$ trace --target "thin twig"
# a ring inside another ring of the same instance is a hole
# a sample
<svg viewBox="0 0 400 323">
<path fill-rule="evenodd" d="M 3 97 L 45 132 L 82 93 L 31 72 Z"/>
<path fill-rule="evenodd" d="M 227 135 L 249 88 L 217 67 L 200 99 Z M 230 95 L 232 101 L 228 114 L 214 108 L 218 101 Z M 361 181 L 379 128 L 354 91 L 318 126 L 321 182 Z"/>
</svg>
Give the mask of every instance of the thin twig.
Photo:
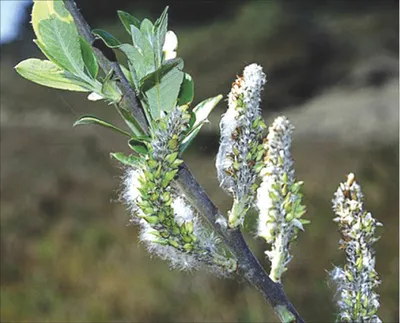
<svg viewBox="0 0 400 323">
<path fill-rule="evenodd" d="M 182 164 L 183 165 L 177 175 L 175 182 L 189 201 L 197 210 L 210 224 L 216 233 L 220 235 L 226 244 L 238 261 L 237 273 L 258 289 L 279 315 L 279 308 L 286 308 L 295 318 L 294 322 L 302 323 L 304 321 L 297 312 L 286 296 L 281 284 L 273 282 L 269 277 L 248 246 L 244 239 L 240 229 L 231 230 L 216 223 L 216 219 L 220 217 L 220 213 L 186 165 Z M 148 133 L 148 126 L 143 112 L 136 94 L 123 74 L 117 63 L 109 61 L 100 50 L 95 49 L 95 53 L 98 59 L 100 66 L 107 72 L 112 68 L 121 81 L 119 86 L 131 107 L 132 113 L 142 128 Z M 79 32 L 88 42 L 92 44 L 94 40 L 90 27 L 82 16 L 73 0 L 64 0 L 66 7 L 73 17 Z"/>
</svg>

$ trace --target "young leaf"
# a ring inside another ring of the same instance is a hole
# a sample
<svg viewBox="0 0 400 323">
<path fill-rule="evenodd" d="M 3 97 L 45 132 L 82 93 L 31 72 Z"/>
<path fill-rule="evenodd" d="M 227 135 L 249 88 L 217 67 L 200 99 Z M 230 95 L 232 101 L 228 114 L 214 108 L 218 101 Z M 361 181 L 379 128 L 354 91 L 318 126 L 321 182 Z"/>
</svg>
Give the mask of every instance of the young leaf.
<svg viewBox="0 0 400 323">
<path fill-rule="evenodd" d="M 140 21 L 136 18 L 128 13 L 120 10 L 118 10 L 118 15 L 122 23 L 129 34 L 131 34 L 131 25 L 134 25 L 135 27 L 140 28 Z"/>
<path fill-rule="evenodd" d="M 80 42 L 81 46 L 82 55 L 84 63 L 89 75 L 94 79 L 96 79 L 98 72 L 98 68 L 99 70 L 97 59 L 94 53 L 93 49 L 86 40 L 81 37 L 79 37 Z"/>
<path fill-rule="evenodd" d="M 168 22 L 168 5 L 164 10 L 160 17 L 155 21 L 154 28 L 155 40 L 154 45 L 154 49 L 156 61 L 157 65 L 161 65 L 162 61 L 163 54 L 162 51 L 165 40 L 165 36 L 167 32 Z"/>
<path fill-rule="evenodd" d="M 134 155 L 130 155 L 128 156 L 123 153 L 119 152 L 115 152 L 117 153 L 111 153 L 110 156 L 125 165 L 133 165 L 138 162 L 138 157 Z"/>
<path fill-rule="evenodd" d="M 102 86 L 102 93 L 106 99 L 113 103 L 116 103 L 120 101 L 122 95 L 121 91 L 118 87 L 115 80 L 109 79 L 105 81 L 104 82 Z"/>
<path fill-rule="evenodd" d="M 173 109 L 177 102 L 178 95 L 183 79 L 183 61 L 179 59 L 176 59 L 169 61 L 159 69 L 150 75 L 141 80 L 141 89 L 146 95 L 149 105 L 151 115 L 153 119 L 158 119 L 161 115 L 161 111 L 169 112 Z M 175 65 L 179 60 L 179 64 Z"/>
<path fill-rule="evenodd" d="M 145 19 L 141 22 L 140 29 L 140 30 L 142 33 L 148 40 L 153 47 L 154 41 L 154 30 L 153 25 L 149 19 Z"/>
<path fill-rule="evenodd" d="M 179 148 L 179 152 L 182 153 L 188 148 L 190 144 L 200 131 L 201 127 L 197 127 L 197 128 L 188 133 L 188 134 L 182 141 Z"/>
<path fill-rule="evenodd" d="M 106 76 L 103 81 L 102 87 L 101 90 L 103 96 L 109 101 L 113 103 L 116 103 L 120 101 L 122 95 L 121 91 L 116 84 L 116 81 L 112 79 L 114 72 L 115 71 L 111 70 L 110 71 Z"/>
<path fill-rule="evenodd" d="M 192 78 L 189 74 L 185 73 L 183 81 L 180 90 L 177 104 L 180 106 L 187 104 L 188 105 L 193 101 L 194 97 L 194 82 Z"/>
<path fill-rule="evenodd" d="M 196 114 L 192 111 L 190 110 L 188 111 L 190 115 L 189 124 L 189 130 L 192 129 L 193 126 L 196 120 Z"/>
<path fill-rule="evenodd" d="M 121 42 L 109 33 L 103 30 L 99 29 L 93 29 L 92 32 L 94 35 L 102 39 L 103 41 L 108 47 L 113 48 L 118 48 L 121 44 Z"/>
<path fill-rule="evenodd" d="M 115 106 L 117 110 L 120 114 L 125 122 L 132 131 L 133 133 L 134 134 L 138 136 L 143 135 L 143 131 L 139 124 L 137 122 L 132 115 L 131 112 L 126 110 L 119 105 L 117 104 L 115 104 Z"/>
<path fill-rule="evenodd" d="M 160 28 L 165 30 L 165 33 L 167 29 L 168 17 L 168 11 L 169 7 L 167 6 L 163 11 L 159 18 L 155 21 L 154 25 L 154 29 L 157 33 L 157 29 L 159 29 Z"/>
<path fill-rule="evenodd" d="M 74 127 L 78 125 L 92 125 L 90 124 L 99 125 L 105 127 L 120 133 L 129 137 L 131 137 L 131 135 L 125 131 L 105 121 L 93 116 L 83 116 L 77 120 L 73 125 Z"/>
<path fill-rule="evenodd" d="M 149 41 L 136 26 L 132 25 L 131 28 L 132 40 L 133 44 L 135 47 L 145 59 L 146 60 L 148 65 L 152 66 L 154 69 L 154 52 L 151 44 Z"/>
<path fill-rule="evenodd" d="M 70 73 L 63 70 L 52 62 L 47 60 L 43 60 L 32 58 L 20 62 L 15 68 L 18 73 L 25 78 L 31 81 L 41 85 L 59 89 L 74 91 L 87 92 L 91 91 L 91 86 Z"/>
<path fill-rule="evenodd" d="M 193 110 L 193 111 L 196 115 L 196 120 L 193 126 L 193 128 L 195 128 L 201 125 L 206 121 L 207 121 L 208 116 L 210 113 L 221 100 L 223 98 L 222 94 L 214 97 L 205 100 L 198 104 Z"/>
<path fill-rule="evenodd" d="M 170 60 L 166 62 L 160 68 L 155 71 L 148 74 L 143 78 L 140 80 L 139 85 L 140 90 L 144 92 L 157 85 L 157 82 L 164 76 L 173 69 L 179 65 L 182 65 L 183 61 L 179 58 L 175 58 L 177 59 Z"/>
<path fill-rule="evenodd" d="M 32 12 L 32 22 L 33 28 L 38 40 L 47 53 L 51 56 L 54 62 L 62 68 L 84 79 L 88 78 L 84 73 L 84 67 L 78 33 L 72 17 L 64 5 L 63 1 L 35 1 Z"/>
<path fill-rule="evenodd" d="M 142 143 L 139 142 L 133 138 L 127 142 L 130 148 L 138 154 L 141 155 L 146 155 L 148 154 L 148 150 L 146 146 Z"/>
<path fill-rule="evenodd" d="M 146 65 L 144 57 L 141 54 L 135 47 L 129 44 L 122 44 L 119 48 L 126 56 L 128 60 L 130 71 L 134 80 L 136 85 L 136 81 L 135 79 L 139 80 L 146 76 L 146 75 L 148 68 Z M 137 89 L 139 85 L 138 81 L 137 80 Z M 153 66 L 152 64 L 151 67 Z"/>
<path fill-rule="evenodd" d="M 120 67 L 123 73 L 134 90 L 136 91 L 136 85 L 132 76 L 130 72 L 124 65 L 120 64 Z"/>
<path fill-rule="evenodd" d="M 151 143 L 151 137 L 150 137 L 147 135 L 140 135 L 142 136 L 137 136 L 131 137 L 131 138 L 129 142 L 130 145 L 141 145 L 145 147 L 147 150 L 147 144 Z"/>
<path fill-rule="evenodd" d="M 184 139 L 183 139 L 179 149 L 181 153 L 187 149 L 187 148 L 199 132 L 201 128 L 206 121 L 209 114 L 220 101 L 223 96 L 219 94 L 218 96 L 211 98 L 205 100 L 198 104 L 193 110 L 193 112 L 196 116 L 194 123 L 190 130 Z"/>
</svg>

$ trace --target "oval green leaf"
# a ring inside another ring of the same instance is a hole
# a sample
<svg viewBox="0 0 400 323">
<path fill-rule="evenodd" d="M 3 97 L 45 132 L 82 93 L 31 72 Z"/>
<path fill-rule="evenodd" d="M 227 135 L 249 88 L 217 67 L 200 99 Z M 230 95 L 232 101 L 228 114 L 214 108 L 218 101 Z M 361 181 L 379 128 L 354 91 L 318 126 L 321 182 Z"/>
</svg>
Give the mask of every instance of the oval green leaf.
<svg viewBox="0 0 400 323">
<path fill-rule="evenodd" d="M 22 76 L 27 79 L 38 84 L 49 87 L 65 90 L 85 92 L 91 91 L 91 86 L 70 73 L 63 70 L 51 61 L 32 58 L 33 59 L 28 59 L 21 62 L 15 67 L 16 71 Z"/>
<path fill-rule="evenodd" d="M 55 63 L 64 69 L 84 79 L 86 78 L 84 71 L 84 67 L 78 33 L 72 17 L 64 5 L 63 1 L 35 1 L 32 12 L 32 22 L 33 28 L 38 40 L 45 49 L 48 54 L 52 57 Z"/>
<path fill-rule="evenodd" d="M 185 73 L 184 76 L 182 84 L 180 90 L 178 100 L 178 105 L 181 106 L 186 104 L 188 105 L 193 102 L 194 96 L 194 82 L 191 76 L 187 73 Z"/>
<path fill-rule="evenodd" d="M 111 153 L 110 156 L 125 165 L 133 165 L 137 163 L 138 159 L 138 157 L 131 155 L 128 156 L 123 153 L 119 152 L 115 152 L 117 153 Z"/>
<path fill-rule="evenodd" d="M 121 42 L 116 38 L 109 33 L 103 30 L 99 29 L 93 29 L 91 33 L 100 38 L 101 38 L 106 45 L 111 48 L 118 48 L 121 44 Z"/>
<path fill-rule="evenodd" d="M 186 150 L 195 137 L 196 137 L 204 123 L 207 121 L 208 116 L 210 113 L 220 101 L 224 97 L 221 95 L 219 95 L 205 100 L 200 103 L 192 110 L 195 115 L 195 120 L 193 125 L 188 133 L 184 139 L 183 139 L 179 149 L 181 153 Z"/>
<path fill-rule="evenodd" d="M 74 127 L 78 125 L 99 125 L 115 131 L 124 135 L 131 137 L 131 135 L 127 132 L 105 121 L 93 116 L 83 116 L 77 120 L 73 125 Z"/>
<path fill-rule="evenodd" d="M 118 11 L 117 11 L 119 18 L 124 26 L 128 33 L 131 34 L 131 28 L 130 26 L 132 25 L 138 28 L 140 28 L 140 22 L 138 19 L 126 12 L 120 10 Z"/>
<path fill-rule="evenodd" d="M 93 49 L 87 41 L 81 37 L 79 37 L 84 64 L 89 75 L 94 79 L 96 79 L 98 72 L 99 68 L 96 56 L 95 55 Z"/>
<path fill-rule="evenodd" d="M 183 61 L 179 58 L 165 62 L 161 67 L 154 72 L 148 75 L 140 81 L 140 88 L 146 95 L 149 104 L 150 114 L 154 120 L 158 119 L 161 115 L 161 111 L 170 112 L 176 105 L 179 92 L 183 79 L 184 72 L 182 72 L 183 66 Z"/>
</svg>

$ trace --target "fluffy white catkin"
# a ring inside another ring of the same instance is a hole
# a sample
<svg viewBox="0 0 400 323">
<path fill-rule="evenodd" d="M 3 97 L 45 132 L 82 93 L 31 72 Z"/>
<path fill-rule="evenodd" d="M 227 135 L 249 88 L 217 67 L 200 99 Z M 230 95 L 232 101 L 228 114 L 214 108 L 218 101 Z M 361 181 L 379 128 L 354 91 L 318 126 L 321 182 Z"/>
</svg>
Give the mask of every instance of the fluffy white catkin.
<svg viewBox="0 0 400 323">
<path fill-rule="evenodd" d="M 261 160 L 260 145 L 265 127 L 260 111 L 261 92 L 266 81 L 266 75 L 262 72 L 262 67 L 256 64 L 252 64 L 244 68 L 243 76 L 238 78 L 233 84 L 231 91 L 228 96 L 228 107 L 227 111 L 223 116 L 220 123 L 221 135 L 220 146 L 216 161 L 217 174 L 221 187 L 233 196 L 234 201 L 232 209 L 229 214 L 229 227 L 235 227 L 243 223 L 244 217 L 252 202 L 256 187 L 257 172 L 256 163 Z"/>
<path fill-rule="evenodd" d="M 290 152 L 291 144 L 291 138 L 294 127 L 286 117 L 278 117 L 269 128 L 269 131 L 265 145 L 266 154 L 263 160 L 264 164 L 260 174 L 262 181 L 257 191 L 257 195 L 256 204 L 259 211 L 258 228 L 257 235 L 263 238 L 271 245 L 271 249 L 265 252 L 271 263 L 270 278 L 275 281 L 279 282 L 283 273 L 287 270 L 287 266 L 292 257 L 289 252 L 291 242 L 296 239 L 299 229 L 303 231 L 303 224 L 310 222 L 301 218 L 305 213 L 305 208 L 302 204 L 302 195 L 300 192 L 302 182 L 295 182 L 293 163 Z"/>
<path fill-rule="evenodd" d="M 148 148 L 150 153 L 134 166 L 128 169 L 125 179 L 125 186 L 123 197 L 132 214 L 132 222 L 139 224 L 141 229 L 140 238 L 151 253 L 170 261 L 172 267 L 189 270 L 196 269 L 205 264 L 215 272 L 223 275 L 233 271 L 236 267 L 236 261 L 228 257 L 220 247 L 220 241 L 202 225 L 197 215 L 183 196 L 171 183 L 178 170 L 179 165 L 183 162 L 178 157 L 178 149 L 190 118 L 185 107 L 177 107 L 160 121 L 157 129 L 153 131 L 153 138 Z"/>
<path fill-rule="evenodd" d="M 342 322 L 372 322 L 377 323 L 381 321 L 377 314 L 379 306 L 379 295 L 374 291 L 380 283 L 375 267 L 375 251 L 372 246 L 378 239 L 375 234 L 375 231 L 378 226 L 383 226 L 370 213 L 364 210 L 363 203 L 363 196 L 360 185 L 355 181 L 355 177 L 353 173 L 349 174 L 346 182 L 341 183 L 335 194 L 333 201 L 333 209 L 336 216 L 333 220 L 338 223 L 339 229 L 342 237 L 340 241 L 340 249 L 345 249 L 347 264 L 342 268 L 337 266 L 331 273 L 331 277 L 337 285 L 337 289 L 339 298 L 338 303 L 339 310 L 337 321 Z"/>
</svg>

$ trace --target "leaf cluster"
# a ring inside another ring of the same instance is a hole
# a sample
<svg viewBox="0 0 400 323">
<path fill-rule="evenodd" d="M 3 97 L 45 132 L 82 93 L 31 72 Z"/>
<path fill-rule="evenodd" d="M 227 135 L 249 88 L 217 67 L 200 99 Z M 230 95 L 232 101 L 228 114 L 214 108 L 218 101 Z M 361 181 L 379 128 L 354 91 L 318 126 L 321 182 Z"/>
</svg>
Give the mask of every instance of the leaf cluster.
<svg viewBox="0 0 400 323">
<path fill-rule="evenodd" d="M 129 137 L 128 143 L 133 151 L 129 157 L 119 152 L 111 155 L 124 164 L 132 164 L 136 158 L 148 154 L 146 143 L 151 142 L 152 134 L 160 124 L 160 120 L 164 118 L 177 106 L 190 106 L 194 98 L 194 82 L 191 76 L 183 71 L 184 61 L 180 58 L 167 59 L 164 46 L 168 33 L 168 6 L 155 22 L 145 19 L 141 21 L 127 12 L 118 11 L 119 20 L 131 37 L 131 43 L 123 43 L 105 30 L 97 29 L 91 30 L 95 38 L 94 44 L 90 44 L 80 36 L 72 16 L 66 8 L 63 1 L 50 1 L 35 0 L 32 12 L 32 23 L 36 38 L 35 42 L 48 60 L 33 58 L 22 61 L 15 67 L 17 72 L 25 78 L 41 85 L 63 90 L 89 92 L 88 100 L 104 100 L 115 107 L 129 129 L 122 129 L 94 116 L 84 115 L 77 120 L 74 125 L 96 124 L 118 132 Z M 122 64 L 117 62 L 138 98 L 151 133 L 145 133 L 138 123 L 134 115 L 121 104 L 123 94 L 119 87 L 119 80 L 114 70 L 100 70 L 95 48 L 99 48 L 99 42 L 112 51 L 119 51 L 126 56 L 126 63 Z M 179 153 L 183 152 L 197 135 L 209 114 L 223 97 L 219 95 L 203 101 L 188 113 L 191 117 L 189 126 L 183 139 L 179 144 Z"/>
</svg>

